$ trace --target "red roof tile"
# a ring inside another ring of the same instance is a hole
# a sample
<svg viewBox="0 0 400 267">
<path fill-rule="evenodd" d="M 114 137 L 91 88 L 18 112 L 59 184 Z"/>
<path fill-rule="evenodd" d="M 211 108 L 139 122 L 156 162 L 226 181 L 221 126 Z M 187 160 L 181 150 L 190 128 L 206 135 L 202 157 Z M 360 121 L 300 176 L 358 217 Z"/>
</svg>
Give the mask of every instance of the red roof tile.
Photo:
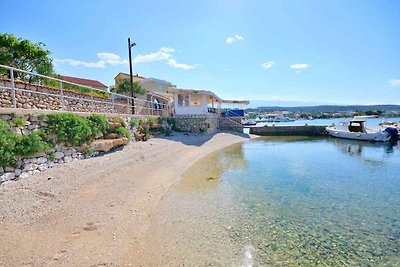
<svg viewBox="0 0 400 267">
<path fill-rule="evenodd" d="M 74 77 L 66 76 L 61 75 L 61 79 L 78 84 L 87 86 L 92 87 L 100 87 L 107 88 L 107 86 L 100 82 L 96 80 L 92 80 L 88 79 Z"/>
</svg>

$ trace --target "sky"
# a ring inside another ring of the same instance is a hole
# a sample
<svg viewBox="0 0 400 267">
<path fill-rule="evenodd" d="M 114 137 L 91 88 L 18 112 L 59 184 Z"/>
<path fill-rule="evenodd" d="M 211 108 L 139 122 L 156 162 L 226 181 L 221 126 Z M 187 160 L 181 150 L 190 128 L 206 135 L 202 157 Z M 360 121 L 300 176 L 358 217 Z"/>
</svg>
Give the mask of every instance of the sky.
<svg viewBox="0 0 400 267">
<path fill-rule="evenodd" d="M 123 1 L 67 1 L 0 1 L 2 8 L 0 19 L 0 33 L 10 33 L 33 42 L 43 42 L 51 52 L 56 72 L 65 75 L 98 80 L 108 85 L 114 84 L 114 77 L 120 72 L 129 72 L 127 38 L 131 38 L 137 45 L 132 48 L 133 72 L 143 76 L 166 80 L 182 88 L 211 90 L 223 99 L 250 99 L 252 106 L 269 105 L 367 104 L 400 104 L 400 1 L 341 0 L 289 1 L 246 0 L 158 1 L 151 0 Z"/>
</svg>

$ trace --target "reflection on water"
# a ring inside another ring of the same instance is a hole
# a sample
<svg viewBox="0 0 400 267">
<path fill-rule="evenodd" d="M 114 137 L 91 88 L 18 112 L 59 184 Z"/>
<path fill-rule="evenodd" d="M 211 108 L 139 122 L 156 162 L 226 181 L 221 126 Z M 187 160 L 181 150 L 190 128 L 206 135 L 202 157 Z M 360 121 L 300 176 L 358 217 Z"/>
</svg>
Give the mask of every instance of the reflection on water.
<svg viewBox="0 0 400 267">
<path fill-rule="evenodd" d="M 176 186 L 162 204 L 158 218 L 154 218 L 151 244 L 147 251 L 156 246 L 158 250 L 153 254 L 156 264 L 171 264 L 237 266 L 248 262 L 252 265 L 283 266 L 310 266 L 315 265 L 346 266 L 400 266 L 400 151 L 398 147 L 388 147 L 387 145 L 328 138 L 292 137 L 265 137 L 236 145 L 213 154 L 192 166 L 180 184 Z"/>
</svg>

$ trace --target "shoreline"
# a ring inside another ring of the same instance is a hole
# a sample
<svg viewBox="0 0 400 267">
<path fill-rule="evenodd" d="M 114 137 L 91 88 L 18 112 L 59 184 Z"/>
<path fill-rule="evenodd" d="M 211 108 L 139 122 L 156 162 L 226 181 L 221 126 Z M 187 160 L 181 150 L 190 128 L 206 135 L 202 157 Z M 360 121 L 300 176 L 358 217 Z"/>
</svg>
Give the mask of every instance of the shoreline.
<svg viewBox="0 0 400 267">
<path fill-rule="evenodd" d="M 151 139 L 147 142 L 130 144 L 122 150 L 104 156 L 66 164 L 57 167 L 50 170 L 0 187 L 0 231 L 2 252 L 0 252 L 0 265 L 13 266 L 29 265 L 62 266 L 107 266 L 122 265 L 122 258 L 127 266 L 134 260 L 126 256 L 138 247 L 160 202 L 174 185 L 181 180 L 182 175 L 193 163 L 213 152 L 233 144 L 247 140 L 250 136 L 232 132 L 219 132 L 214 134 L 188 136 L 181 134 L 170 137 Z"/>
</svg>

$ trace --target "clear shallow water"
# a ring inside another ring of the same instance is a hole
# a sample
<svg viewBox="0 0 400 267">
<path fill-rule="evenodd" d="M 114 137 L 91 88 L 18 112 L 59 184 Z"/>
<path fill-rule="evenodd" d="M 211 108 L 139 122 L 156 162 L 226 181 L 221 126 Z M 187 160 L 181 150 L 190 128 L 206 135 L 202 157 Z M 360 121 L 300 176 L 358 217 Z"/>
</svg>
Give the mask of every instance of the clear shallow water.
<svg viewBox="0 0 400 267">
<path fill-rule="evenodd" d="M 152 236 L 148 250 L 152 252 L 157 264 L 185 263 L 190 265 L 247 266 L 269 265 L 276 266 L 312 266 L 316 265 L 351 266 L 400 266 L 400 148 L 385 145 L 328 138 L 321 139 L 302 137 L 267 137 L 235 145 L 206 157 L 192 166 L 163 202 L 150 230 Z"/>
</svg>

